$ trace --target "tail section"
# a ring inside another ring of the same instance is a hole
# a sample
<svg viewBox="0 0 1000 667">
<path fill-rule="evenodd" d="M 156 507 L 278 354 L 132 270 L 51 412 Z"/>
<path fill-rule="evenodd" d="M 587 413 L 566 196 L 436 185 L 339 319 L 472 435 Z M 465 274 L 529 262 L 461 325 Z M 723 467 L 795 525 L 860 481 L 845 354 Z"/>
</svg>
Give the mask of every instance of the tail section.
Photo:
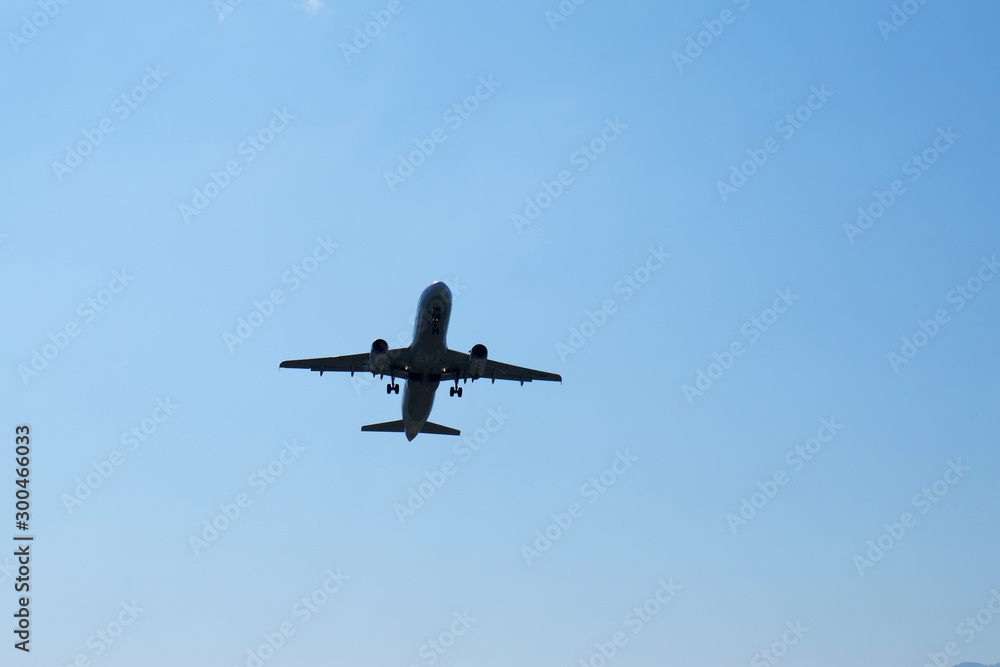
<svg viewBox="0 0 1000 667">
<path fill-rule="evenodd" d="M 387 422 L 365 425 L 361 427 L 361 431 L 376 432 L 404 432 L 404 424 L 402 420 L 396 420 Z M 459 436 L 460 430 L 429 422 L 425 422 L 420 431 L 422 433 Z"/>
</svg>

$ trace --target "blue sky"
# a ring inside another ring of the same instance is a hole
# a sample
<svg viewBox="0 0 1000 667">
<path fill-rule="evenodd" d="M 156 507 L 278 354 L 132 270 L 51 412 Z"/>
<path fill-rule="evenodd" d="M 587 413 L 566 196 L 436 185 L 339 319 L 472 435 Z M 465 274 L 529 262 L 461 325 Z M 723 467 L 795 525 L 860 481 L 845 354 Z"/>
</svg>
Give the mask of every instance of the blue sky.
<svg viewBox="0 0 1000 667">
<path fill-rule="evenodd" d="M 32 652 L 8 660 L 31 665 L 485 665 L 923 665 L 931 660 L 995 662 L 1000 654 L 1000 582 L 996 571 L 998 303 L 995 177 L 998 167 L 996 6 L 856 2 L 788 7 L 759 2 L 508 2 L 491 6 L 411 2 L 51 3 L 16 0 L 4 8 L 2 236 L 5 451 L 13 458 L 15 425 L 32 427 Z M 563 374 L 559 384 L 474 383 L 459 400 L 439 391 L 432 420 L 463 430 L 464 438 L 359 433 L 359 425 L 398 418 L 400 400 L 366 378 L 277 369 L 283 359 L 365 352 L 376 337 L 406 345 L 418 296 L 435 279 L 447 282 L 456 296 L 448 343 L 462 351 L 481 341 L 498 360 Z M 5 616 L 16 608 L 9 562 L 0 559 Z M 239 338 L 240 319 L 257 323 Z"/>
</svg>

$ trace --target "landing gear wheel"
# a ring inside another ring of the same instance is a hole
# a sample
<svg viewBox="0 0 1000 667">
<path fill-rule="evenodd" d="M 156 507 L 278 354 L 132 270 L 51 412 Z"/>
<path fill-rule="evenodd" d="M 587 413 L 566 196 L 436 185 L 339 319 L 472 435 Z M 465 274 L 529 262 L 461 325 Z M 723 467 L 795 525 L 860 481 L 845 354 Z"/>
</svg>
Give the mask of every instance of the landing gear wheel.
<svg viewBox="0 0 1000 667">
<path fill-rule="evenodd" d="M 457 396 L 461 398 L 463 393 L 463 389 L 460 387 L 458 388 L 457 389 Z"/>
<path fill-rule="evenodd" d="M 394 393 L 398 395 L 399 393 L 400 387 L 398 383 L 397 383 L 393 385 L 393 389 Z"/>
<path fill-rule="evenodd" d="M 390 383 L 388 383 L 386 388 L 387 394 L 391 394 L 393 390 L 393 385 Z"/>
</svg>

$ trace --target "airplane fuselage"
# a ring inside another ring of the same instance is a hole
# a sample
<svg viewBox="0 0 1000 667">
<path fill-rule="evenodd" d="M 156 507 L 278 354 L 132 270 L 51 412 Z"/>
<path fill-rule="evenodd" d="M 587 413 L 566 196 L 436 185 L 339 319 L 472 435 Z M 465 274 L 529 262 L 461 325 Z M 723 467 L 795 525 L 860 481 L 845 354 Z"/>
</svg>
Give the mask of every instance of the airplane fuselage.
<svg viewBox="0 0 1000 667">
<path fill-rule="evenodd" d="M 408 440 L 413 440 L 420 431 L 429 417 L 442 372 L 446 371 L 444 362 L 448 349 L 446 340 L 447 328 L 452 306 L 452 293 L 444 282 L 434 282 L 424 290 L 419 300 L 412 341 L 409 348 L 410 356 L 409 369 L 402 400 L 402 416 L 405 434 Z"/>
</svg>

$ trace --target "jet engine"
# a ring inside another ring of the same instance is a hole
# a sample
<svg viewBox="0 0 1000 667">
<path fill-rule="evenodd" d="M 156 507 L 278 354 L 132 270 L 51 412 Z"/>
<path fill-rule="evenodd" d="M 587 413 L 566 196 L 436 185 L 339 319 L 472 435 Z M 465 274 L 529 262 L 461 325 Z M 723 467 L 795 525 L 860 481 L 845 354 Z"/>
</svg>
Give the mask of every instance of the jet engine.
<svg viewBox="0 0 1000 667">
<path fill-rule="evenodd" d="M 486 368 L 488 351 L 486 346 L 481 344 L 477 344 L 470 350 L 469 357 L 469 374 L 471 378 L 475 379 L 480 377 L 484 373 Z"/>
<path fill-rule="evenodd" d="M 391 364 L 388 352 L 388 345 L 386 341 L 382 339 L 376 339 L 372 345 L 369 357 L 368 366 L 370 371 L 374 374 L 380 374 L 388 372 Z"/>
</svg>

